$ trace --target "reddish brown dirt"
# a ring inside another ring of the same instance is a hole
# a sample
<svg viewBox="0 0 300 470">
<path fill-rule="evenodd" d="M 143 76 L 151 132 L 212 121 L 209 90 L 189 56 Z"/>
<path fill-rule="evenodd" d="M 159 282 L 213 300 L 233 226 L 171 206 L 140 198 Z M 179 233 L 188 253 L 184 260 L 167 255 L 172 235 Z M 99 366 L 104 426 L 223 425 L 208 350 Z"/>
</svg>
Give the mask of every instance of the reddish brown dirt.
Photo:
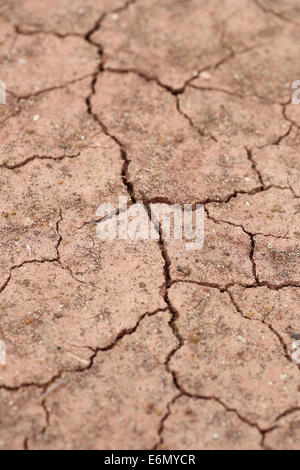
<svg viewBox="0 0 300 470">
<path fill-rule="evenodd" d="M 6 85 L 6 105 L 0 104 L 0 340 L 6 345 L 6 364 L 0 365 L 0 449 L 300 449 L 300 379 L 297 350 L 300 338 L 300 158 L 300 105 L 293 104 L 291 83 L 299 78 L 300 9 L 297 0 L 223 0 L 190 0 L 53 0 L 46 5 L 36 0 L 0 0 L 0 78 Z M 96 237 L 97 207 L 107 202 L 117 207 L 120 196 L 127 196 L 130 203 L 205 204 L 205 238 L 202 250 L 186 251 L 186 240 L 127 240 L 101 241 Z"/>
</svg>

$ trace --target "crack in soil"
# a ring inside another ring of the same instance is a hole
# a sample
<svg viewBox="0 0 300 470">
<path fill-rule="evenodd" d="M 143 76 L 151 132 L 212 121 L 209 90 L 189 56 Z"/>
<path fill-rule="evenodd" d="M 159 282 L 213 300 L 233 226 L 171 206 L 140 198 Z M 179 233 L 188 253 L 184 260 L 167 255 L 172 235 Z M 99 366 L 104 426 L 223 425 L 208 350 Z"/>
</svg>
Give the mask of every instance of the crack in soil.
<svg viewBox="0 0 300 470">
<path fill-rule="evenodd" d="M 214 400 L 220 404 L 228 411 L 234 412 L 239 419 L 251 426 L 254 426 L 262 435 L 262 441 L 264 430 L 260 429 L 256 423 L 253 423 L 241 416 L 237 410 L 228 408 L 218 397 L 210 397 L 200 396 L 187 392 L 181 384 L 180 384 L 175 372 L 170 367 L 170 362 L 172 358 L 183 345 L 184 341 L 176 325 L 176 320 L 178 317 L 178 312 L 172 304 L 168 295 L 168 290 L 173 283 L 172 282 L 169 269 L 170 269 L 171 262 L 164 244 L 161 228 L 159 229 L 160 238 L 158 242 L 164 262 L 165 291 L 164 298 L 172 315 L 169 325 L 172 330 L 173 334 L 177 340 L 177 346 L 170 351 L 166 360 L 165 365 L 167 372 L 171 374 L 175 386 L 179 393 L 171 400 L 167 406 L 167 411 L 161 420 L 158 432 L 158 441 L 153 449 L 160 449 L 163 445 L 163 436 L 164 424 L 170 415 L 171 411 L 171 406 L 180 396 L 185 395 L 192 398 L 198 398 L 206 400 Z"/>
<path fill-rule="evenodd" d="M 226 405 L 222 400 L 217 397 L 211 396 L 204 396 L 188 392 L 181 384 L 178 388 L 180 390 L 180 394 L 173 399 L 169 404 L 169 410 L 173 403 L 181 396 L 186 396 L 193 399 L 207 401 L 213 401 L 217 403 L 223 407 L 227 412 L 233 412 L 239 420 L 249 426 L 253 427 L 261 434 L 263 443 L 263 438 L 266 433 L 274 429 L 274 426 L 269 428 L 265 429 L 260 428 L 256 422 L 252 422 L 241 415 L 237 410 Z M 163 438 L 164 424 L 171 413 L 171 409 L 167 416 L 163 418 L 161 425 L 161 431 L 159 443 L 158 442 L 157 446 L 162 446 L 164 441 Z"/>
<path fill-rule="evenodd" d="M 60 209 L 58 212 L 59 213 L 59 217 L 56 223 L 57 242 L 56 243 L 55 248 L 57 255 L 55 258 L 50 258 L 34 259 L 26 260 L 19 264 L 11 266 L 10 269 L 9 274 L 5 282 L 0 287 L 0 294 L 3 292 L 9 283 L 11 279 L 13 271 L 22 267 L 27 264 L 41 263 L 52 263 L 56 262 L 64 269 L 60 262 L 58 250 L 62 240 L 62 238 L 59 232 L 59 225 L 62 220 L 62 213 Z"/>
<path fill-rule="evenodd" d="M 55 86 L 40 90 L 34 93 L 26 95 L 16 95 L 13 91 L 9 90 L 7 90 L 13 97 L 17 98 L 17 100 L 18 104 L 21 100 L 27 100 L 40 95 L 46 93 L 56 90 L 62 89 L 67 87 L 68 86 L 83 80 L 87 78 L 92 76 L 93 74 L 89 73 L 84 75 L 80 77 L 66 82 L 60 85 Z M 15 115 L 13 115 L 6 118 L 9 119 Z"/>
<path fill-rule="evenodd" d="M 210 138 L 215 142 L 217 142 L 217 140 L 215 136 L 210 133 L 206 133 L 204 132 L 195 125 L 192 119 L 192 118 L 182 111 L 181 107 L 180 106 L 180 101 L 178 97 L 176 97 L 176 106 L 179 113 L 187 120 L 190 125 L 192 129 L 196 130 L 201 137 L 205 137 L 205 136 Z"/>
<path fill-rule="evenodd" d="M 282 337 L 274 327 L 266 322 L 267 317 L 262 320 L 256 319 L 252 319 L 245 315 L 244 314 L 242 310 L 239 306 L 237 302 L 235 300 L 233 295 L 229 289 L 225 289 L 230 298 L 231 302 L 239 314 L 246 320 L 261 323 L 267 326 L 271 333 L 276 336 L 282 347 L 283 353 L 286 358 L 289 362 L 293 363 L 293 362 L 288 352 L 288 350 L 287 346 Z"/>
<path fill-rule="evenodd" d="M 158 440 L 153 449 L 157 449 L 163 445 L 163 436 L 164 424 L 170 415 L 171 411 L 171 405 L 183 394 L 193 398 L 208 399 L 214 400 L 221 404 L 227 411 L 233 411 L 240 420 L 257 429 L 261 434 L 263 447 L 265 433 L 269 431 L 260 429 L 256 423 L 251 423 L 240 415 L 237 410 L 228 408 L 221 400 L 215 397 L 205 397 L 189 394 L 179 383 L 175 373 L 169 366 L 171 359 L 183 345 L 183 340 L 176 326 L 176 319 L 178 315 L 168 296 L 168 289 L 172 286 L 172 282 L 169 270 L 171 262 L 168 256 L 160 226 L 159 231 L 160 237 L 158 243 L 164 262 L 164 276 L 165 280 L 164 293 L 164 299 L 172 315 L 169 325 L 177 341 L 177 346 L 170 351 L 165 362 L 166 371 L 172 375 L 173 382 L 179 393 L 168 403 L 166 412 L 161 420 L 158 431 Z M 128 177 L 128 168 L 130 161 L 122 143 L 117 137 L 110 133 L 106 127 L 92 111 L 91 102 L 91 97 L 95 92 L 95 85 L 98 77 L 95 77 L 92 83 L 92 92 L 87 101 L 88 111 L 100 125 L 105 134 L 114 140 L 118 145 L 120 149 L 120 154 L 123 161 L 122 176 L 123 182 L 127 189 L 128 194 L 132 202 L 135 203 L 134 188 Z M 251 150 L 246 149 L 248 158 L 251 163 L 251 167 L 257 175 L 260 185 L 256 188 L 250 191 L 235 191 L 222 200 L 224 201 L 208 199 L 200 203 L 205 204 L 209 202 L 228 202 L 239 194 L 247 194 L 251 195 L 268 190 L 271 186 L 266 187 L 263 183 L 262 177 L 256 166 L 256 162 L 253 160 Z M 255 282 L 253 285 L 244 287 L 254 287 L 264 284 L 259 282 L 256 271 L 256 265 L 254 259 L 255 242 L 254 235 L 247 231 L 242 226 L 238 226 L 251 238 L 251 247 L 249 255 L 252 265 L 253 274 Z M 159 198 L 147 200 L 142 196 L 142 202 L 146 206 L 149 217 L 149 203 L 162 202 L 169 204 L 172 203 L 164 198 Z M 285 357 L 290 360 L 287 351 L 286 346 L 281 337 L 274 329 L 267 325 L 274 335 L 275 334 L 283 349 Z M 178 104 L 176 109 L 182 114 Z M 193 123 L 185 116 L 193 127 Z M 230 297 L 227 287 L 222 291 L 227 291 Z M 175 101 L 179 103 L 178 96 Z M 220 288 L 215 285 L 210 287 Z M 125 74 L 130 72 L 121 72 Z M 149 79 L 141 75 L 145 79 Z M 276 290 L 280 288 L 276 286 Z M 206 209 L 209 218 L 210 216 Z"/>
<path fill-rule="evenodd" d="M 183 395 L 196 400 L 212 400 L 220 404 L 229 412 L 233 412 L 243 422 L 255 428 L 261 433 L 262 439 L 261 444 L 264 448 L 264 440 L 267 433 L 274 429 L 274 427 L 264 430 L 240 415 L 238 411 L 230 408 L 217 397 L 202 396 L 190 393 L 180 384 L 175 373 L 170 367 L 170 360 L 183 345 L 184 341 L 176 325 L 178 313 L 169 299 L 168 290 L 174 284 L 180 282 L 194 283 L 198 285 L 212 287 L 228 294 L 232 303 L 243 318 L 254 321 L 245 316 L 234 300 L 229 288 L 237 283 L 228 284 L 224 287 L 211 283 L 201 283 L 196 281 L 172 280 L 170 274 L 171 261 L 168 255 L 160 226 L 158 244 L 164 263 L 164 292 L 163 297 L 167 305 L 164 309 L 160 308 L 152 312 L 144 312 L 132 328 L 123 329 L 108 346 L 101 348 L 93 348 L 86 346 L 93 352 L 87 366 L 68 371 L 61 370 L 48 381 L 44 383 L 24 383 L 17 387 L 0 386 L 0 388 L 10 391 L 17 391 L 24 387 L 36 387 L 43 390 L 41 405 L 45 413 L 46 425 L 39 434 L 44 434 L 50 424 L 50 413 L 46 405 L 46 399 L 48 395 L 62 384 L 62 376 L 64 372 L 67 378 L 71 374 L 91 369 L 98 353 L 113 349 L 125 336 L 134 334 L 145 317 L 154 315 L 160 312 L 169 310 L 171 314 L 169 325 L 177 341 L 177 346 L 171 350 L 167 356 L 165 364 L 166 371 L 172 375 L 173 382 L 178 392 L 167 405 L 167 410 L 161 420 L 158 431 L 158 441 L 154 449 L 160 448 L 163 444 L 163 436 L 164 426 L 172 411 L 172 405 Z M 154 81 L 162 88 L 175 97 L 177 110 L 202 137 L 204 135 L 194 124 L 191 118 L 180 110 L 179 95 L 183 93 L 188 85 L 200 89 L 219 90 L 215 88 L 204 88 L 195 86 L 191 83 L 199 77 L 201 73 L 207 70 L 216 69 L 230 59 L 255 47 L 249 47 L 238 53 L 227 48 L 229 52 L 215 65 L 206 67 L 185 81 L 183 87 L 175 89 L 163 83 L 156 77 L 150 77 L 140 71 L 132 69 L 124 70 L 105 68 L 103 62 L 103 49 L 101 45 L 94 42 L 91 37 L 94 32 L 100 29 L 103 21 L 108 14 L 124 11 L 137 0 L 129 0 L 123 6 L 111 11 L 103 13 L 90 30 L 84 35 L 73 33 L 62 34 L 42 31 L 30 32 L 23 31 L 21 25 L 14 26 L 16 33 L 27 35 L 43 33 L 55 35 L 60 38 L 71 36 L 80 36 L 92 46 L 98 48 L 99 62 L 97 69 L 94 74 L 90 74 L 56 87 L 52 87 L 27 96 L 18 96 L 12 93 L 18 100 L 30 98 L 46 92 L 62 88 L 88 77 L 92 76 L 91 93 L 86 99 L 87 111 L 99 125 L 103 132 L 113 140 L 119 146 L 121 158 L 123 162 L 121 177 L 132 203 L 136 202 L 133 185 L 128 176 L 128 169 L 130 161 L 122 143 L 117 137 L 110 133 L 105 125 L 92 110 L 91 99 L 95 92 L 95 87 L 99 74 L 104 71 L 121 74 L 134 73 L 148 81 Z M 27 260 L 20 264 L 11 266 L 8 278 L 0 288 L 0 295 L 7 286 L 14 270 L 22 267 L 26 264 L 35 263 L 57 262 L 62 269 L 66 269 L 76 281 L 86 284 L 75 277 L 70 269 L 61 264 L 59 249 L 63 239 L 60 230 L 60 225 L 63 220 L 62 210 L 59 210 L 59 218 L 56 222 L 56 230 L 58 238 L 55 248 L 57 254 L 56 258 Z M 258 178 L 260 185 L 250 191 L 236 191 L 223 198 L 212 199 L 208 198 L 199 203 L 204 205 L 212 202 L 227 203 L 239 194 L 246 194 L 251 195 L 268 190 L 271 186 L 266 187 L 253 157 L 251 149 L 246 148 L 248 158 L 254 171 Z M 273 286 L 267 283 L 260 283 L 257 276 L 255 262 L 253 258 L 255 249 L 254 234 L 244 229 L 243 225 L 236 225 L 232 223 L 215 219 L 209 215 L 209 209 L 205 208 L 208 217 L 216 223 L 226 223 L 242 229 L 251 238 L 251 248 L 249 252 L 255 283 L 251 285 L 245 285 L 244 288 L 253 288 L 265 285 L 271 289 L 277 290 L 291 285 Z M 65 158 L 78 158 L 80 153 L 71 156 L 63 155 L 57 158 L 35 155 L 18 164 L 10 166 L 6 164 L 0 165 L 0 167 L 12 170 L 19 168 L 36 159 L 61 160 Z M 286 344 L 278 332 L 264 321 L 262 321 L 278 339 L 284 352 L 285 357 L 291 362 Z M 271 9 L 264 8 L 258 0 L 253 0 L 254 4 L 264 12 L 272 14 L 285 21 L 297 24 Z M 291 131 L 293 125 L 298 126 L 286 116 L 286 104 L 282 104 L 283 116 L 291 124 L 289 129 L 284 135 L 279 137 L 274 144 L 278 145 Z M 172 203 L 164 198 L 148 200 L 141 198 L 146 208 L 149 217 L 149 203 L 159 202 Z M 276 421 L 289 414 L 299 410 L 299 408 L 294 408 L 283 413 L 277 417 Z M 25 451 L 29 448 L 29 437 L 25 437 L 23 444 Z M 214 136 L 208 135 L 212 140 L 217 141 Z M 83 226 L 89 223 L 95 223 L 96 221 L 85 222 Z M 221 89 L 218 91 L 234 94 Z"/>
<path fill-rule="evenodd" d="M 44 160 L 61 161 L 68 158 L 73 159 L 78 157 L 82 154 L 79 151 L 79 153 L 72 155 L 62 155 L 58 157 L 44 156 L 36 155 L 29 157 L 21 162 L 18 163 L 14 165 L 8 165 L 7 163 L 1 164 L 0 163 L 0 168 L 4 168 L 8 170 L 14 170 L 23 167 L 29 163 L 36 160 Z"/>
<path fill-rule="evenodd" d="M 277 12 L 271 8 L 267 8 L 258 1 L 260 0 L 252 0 L 255 5 L 264 13 L 266 14 L 270 14 L 282 20 L 283 21 L 297 25 L 299 25 L 300 24 L 288 18 L 281 14 L 282 13 Z"/>
<path fill-rule="evenodd" d="M 257 167 L 257 163 L 254 158 L 252 153 L 252 149 L 245 147 L 246 152 L 247 156 L 248 159 L 251 164 L 251 166 L 253 170 L 256 174 L 260 183 L 261 188 L 265 188 L 265 185 L 264 185 L 262 176 Z"/>
<path fill-rule="evenodd" d="M 9 283 L 10 279 L 11 281 L 12 272 L 17 269 L 22 268 L 24 265 L 29 264 L 38 263 L 42 264 L 43 263 L 47 263 L 58 262 L 58 259 L 56 258 L 50 258 L 52 259 L 46 258 L 42 258 L 44 259 L 36 259 L 26 260 L 19 264 L 18 265 L 14 265 L 10 268 L 10 272 L 8 277 L 4 283 L 0 287 L 0 294 L 2 293 Z"/>
<path fill-rule="evenodd" d="M 167 411 L 161 421 L 159 429 L 159 439 L 154 449 L 158 449 L 163 448 L 163 444 L 164 440 L 163 435 L 165 423 L 171 414 L 172 410 L 171 409 L 173 403 L 180 397 L 184 395 L 194 399 L 212 400 L 220 404 L 226 411 L 235 413 L 239 420 L 252 427 L 255 427 L 261 435 L 261 444 L 262 448 L 265 448 L 264 443 L 266 434 L 276 428 L 276 425 L 266 429 L 261 428 L 258 424 L 249 420 L 240 414 L 239 411 L 226 405 L 222 400 L 217 397 L 209 396 L 204 396 L 188 392 L 178 380 L 174 371 L 169 368 L 169 362 L 171 358 L 182 346 L 184 344 L 176 327 L 176 325 L 172 325 L 172 329 L 177 339 L 181 339 L 177 348 L 170 352 L 166 364 L 167 370 L 173 375 L 174 384 L 180 393 L 172 399 L 167 406 Z M 216 288 L 222 292 L 227 292 L 229 298 L 236 311 L 245 319 L 249 321 L 256 321 L 265 325 L 278 340 L 282 348 L 284 355 L 289 362 L 293 362 L 290 358 L 286 344 L 280 334 L 270 325 L 263 321 L 250 319 L 249 317 L 245 316 L 235 301 L 231 292 L 227 288 L 222 288 L 210 285 L 210 287 Z M 298 410 L 298 407 L 283 413 L 274 420 L 277 421 L 283 416 L 294 411 Z M 174 323 L 177 317 L 173 317 L 171 321 Z M 170 303 L 172 310 L 177 314 Z M 183 282 L 190 282 L 188 281 L 180 281 Z"/>
<path fill-rule="evenodd" d="M 221 219 L 217 219 L 211 215 L 209 214 L 209 210 L 210 209 L 205 206 L 205 210 L 209 219 L 218 224 L 225 224 L 230 225 L 234 227 L 241 228 L 243 231 L 245 233 L 251 237 L 254 237 L 260 235 L 266 237 L 270 237 L 278 239 L 288 240 L 293 238 L 288 236 L 288 230 L 287 230 L 286 234 L 282 236 L 269 233 L 268 234 L 260 232 L 252 232 L 248 230 L 247 231 L 243 225 L 244 224 L 239 224 L 231 222 L 227 220 Z M 266 192 L 272 188 L 268 187 L 262 192 Z M 279 189 L 291 189 L 289 188 L 276 188 Z M 219 204 L 223 204 L 222 202 Z"/>
<path fill-rule="evenodd" d="M 45 412 L 46 420 L 46 425 L 40 432 L 30 438 L 32 438 L 44 434 L 50 425 L 50 412 L 47 407 L 46 401 L 49 394 L 53 392 L 61 386 L 67 383 L 69 377 L 76 373 L 82 373 L 92 368 L 95 360 L 99 352 L 103 352 L 111 350 L 126 336 L 134 334 L 145 317 L 150 317 L 155 315 L 160 312 L 168 311 L 168 307 L 163 308 L 159 308 L 152 312 L 146 312 L 142 314 L 136 323 L 132 328 L 125 328 L 120 331 L 114 340 L 108 346 L 96 348 L 86 347 L 93 352 L 89 360 L 89 364 L 84 367 L 80 367 L 76 368 L 71 371 L 62 370 L 45 383 L 41 383 L 23 384 L 17 387 L 9 387 L 2 385 L 0 388 L 10 391 L 17 391 L 24 387 L 34 386 L 42 389 L 41 402 L 40 404 Z M 28 442 L 29 438 L 27 438 L 27 449 L 28 447 Z"/>
<path fill-rule="evenodd" d="M 164 427 L 165 423 L 171 414 L 171 407 L 183 394 L 184 393 L 180 392 L 167 404 L 167 410 L 165 414 L 162 418 L 159 426 L 158 433 L 158 440 L 151 450 L 155 450 L 164 449 L 163 442 L 164 442 L 163 435 Z"/>
<path fill-rule="evenodd" d="M 251 262 L 252 268 L 252 273 L 256 283 L 257 285 L 259 282 L 257 274 L 256 264 L 254 259 L 255 243 L 254 235 L 250 232 L 245 229 L 242 225 L 238 225 L 233 223 L 222 221 L 224 220 L 218 220 L 213 217 L 209 214 L 209 209 L 205 206 L 204 208 L 208 218 L 214 222 L 218 224 L 226 223 L 226 224 L 237 227 L 242 229 L 242 231 L 250 237 L 251 245 L 251 247 L 249 253 L 249 257 Z"/>
<path fill-rule="evenodd" d="M 183 341 L 177 330 L 175 323 L 176 317 L 176 312 L 171 303 L 168 296 L 168 288 L 170 285 L 171 280 L 169 270 L 170 262 L 164 245 L 161 228 L 159 226 L 159 238 L 158 243 L 164 262 L 164 276 L 165 280 L 164 293 L 163 297 L 172 316 L 171 320 L 169 321 L 169 325 L 178 343 L 176 347 L 169 352 L 165 364 L 166 369 L 172 376 L 175 387 L 179 390 L 179 389 L 175 375 L 169 368 L 169 362 L 171 358 L 181 346 Z M 93 116 L 96 122 L 98 122 L 105 134 L 114 140 L 120 148 L 120 155 L 123 162 L 122 173 L 121 171 L 122 180 L 127 190 L 130 200 L 134 203 L 136 202 L 133 185 L 129 180 L 128 175 L 128 168 L 130 161 L 122 143 L 117 137 L 110 133 L 104 124 L 99 120 L 98 116 L 93 113 L 91 103 L 91 98 L 95 91 L 96 77 L 92 84 L 92 90 L 91 94 L 87 99 L 88 112 Z M 170 402 L 167 406 L 167 413 L 163 416 L 158 429 L 159 442 L 160 442 L 164 419 L 167 419 Z M 147 215 L 151 222 L 148 201 L 142 201 L 146 209 Z M 96 350 L 91 359 L 91 367 L 94 360 L 99 350 Z M 134 329 L 130 332 L 134 332 L 142 319 L 142 317 Z M 122 338 L 126 332 L 120 334 Z"/>
<path fill-rule="evenodd" d="M 255 46 L 245 47 L 242 51 L 237 52 L 227 46 L 224 46 L 224 49 L 228 49 L 229 52 L 214 65 L 209 65 L 201 69 L 195 73 L 189 78 L 184 82 L 183 86 L 178 88 L 174 88 L 166 83 L 164 83 L 155 75 L 151 76 L 135 68 L 117 68 L 105 67 L 103 63 L 102 71 L 107 71 L 112 73 L 121 74 L 126 74 L 131 73 L 135 74 L 146 81 L 154 81 L 157 85 L 173 95 L 176 96 L 183 94 L 187 86 L 191 85 L 192 87 L 192 82 L 198 78 L 204 72 L 210 70 L 217 70 L 218 68 L 229 60 L 237 56 L 241 55 L 254 49 L 259 46 L 253 45 Z M 104 55 L 104 50 L 102 45 L 98 43 L 92 42 L 92 44 L 98 46 Z M 197 87 L 193 85 L 194 88 L 198 88 Z"/>
</svg>

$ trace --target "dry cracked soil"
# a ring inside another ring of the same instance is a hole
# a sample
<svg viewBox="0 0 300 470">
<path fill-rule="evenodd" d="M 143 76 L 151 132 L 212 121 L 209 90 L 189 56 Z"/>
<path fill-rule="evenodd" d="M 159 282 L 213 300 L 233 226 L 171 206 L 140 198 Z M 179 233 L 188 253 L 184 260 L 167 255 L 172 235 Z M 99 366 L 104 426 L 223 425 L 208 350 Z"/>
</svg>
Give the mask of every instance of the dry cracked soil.
<svg viewBox="0 0 300 470">
<path fill-rule="evenodd" d="M 0 340 L 7 353 L 0 368 L 0 449 L 300 449 L 300 441 L 300 231 L 300 105 L 293 104 L 291 83 L 299 78 L 300 5 L 298 0 L 221 0 L 186 0 L 53 0 L 45 4 L 37 0 L 0 0 L 0 78 L 6 87 L 6 104 L 0 104 Z M 129 204 L 143 203 L 148 211 L 151 203 L 204 205 L 205 233 L 203 249 L 187 252 L 184 240 L 166 238 L 160 229 L 158 240 L 100 240 L 96 235 L 98 205 L 108 203 L 117 208 L 120 195 L 128 198 Z"/>
</svg>

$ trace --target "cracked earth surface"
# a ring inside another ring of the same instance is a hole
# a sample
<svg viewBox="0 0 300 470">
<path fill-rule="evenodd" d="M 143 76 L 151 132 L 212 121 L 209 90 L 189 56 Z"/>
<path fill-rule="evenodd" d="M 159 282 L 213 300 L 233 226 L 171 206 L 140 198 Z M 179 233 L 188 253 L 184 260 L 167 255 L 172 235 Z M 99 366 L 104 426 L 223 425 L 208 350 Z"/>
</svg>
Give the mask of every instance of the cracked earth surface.
<svg viewBox="0 0 300 470">
<path fill-rule="evenodd" d="M 218 0 L 51 0 L 46 7 L 36 0 L 0 0 L 0 78 L 7 87 L 6 105 L 0 105 L 0 340 L 6 344 L 6 364 L 0 367 L 0 449 L 300 449 L 300 375 L 295 342 L 300 340 L 300 156 L 300 107 L 291 103 L 291 82 L 299 78 L 300 7 L 297 0 L 223 0 L 221 9 Z M 129 240 L 101 241 L 96 237 L 97 206 L 109 202 L 117 208 L 119 197 L 125 195 L 130 203 L 141 202 L 148 208 L 151 203 L 205 204 L 205 241 L 201 251 L 186 251 L 184 240 L 165 240 L 161 230 L 159 239 L 133 242 Z"/>
</svg>

